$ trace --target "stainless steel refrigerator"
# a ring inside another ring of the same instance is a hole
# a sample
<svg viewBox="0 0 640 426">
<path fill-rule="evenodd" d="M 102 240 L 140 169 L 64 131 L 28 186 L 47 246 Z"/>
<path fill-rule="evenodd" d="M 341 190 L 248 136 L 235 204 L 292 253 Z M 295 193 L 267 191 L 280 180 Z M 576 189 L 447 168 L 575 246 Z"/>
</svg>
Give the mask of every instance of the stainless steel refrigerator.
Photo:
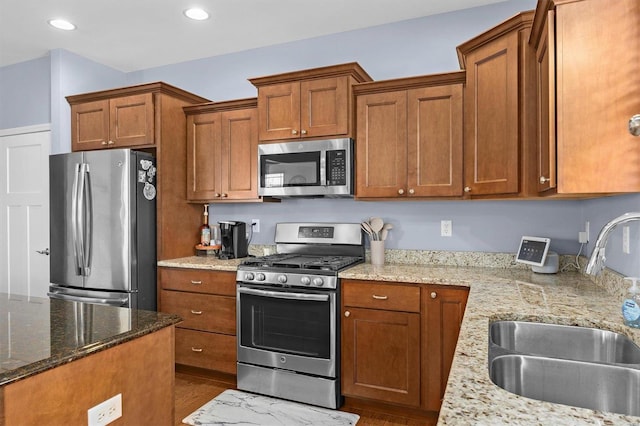
<svg viewBox="0 0 640 426">
<path fill-rule="evenodd" d="M 53 298 L 129 307 L 139 309 L 156 310 L 156 176 L 155 158 L 147 153 L 125 149 L 77 152 L 50 156 L 50 243 L 51 251 L 49 296 Z"/>
</svg>

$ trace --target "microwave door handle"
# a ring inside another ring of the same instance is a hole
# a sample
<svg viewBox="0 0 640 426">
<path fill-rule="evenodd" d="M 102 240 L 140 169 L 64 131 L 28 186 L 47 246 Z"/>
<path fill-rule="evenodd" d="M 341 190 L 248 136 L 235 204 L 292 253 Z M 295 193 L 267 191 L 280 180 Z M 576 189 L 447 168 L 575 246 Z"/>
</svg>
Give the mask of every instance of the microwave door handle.
<svg viewBox="0 0 640 426">
<path fill-rule="evenodd" d="M 323 151 L 323 155 L 320 155 L 320 185 L 323 186 L 327 186 L 327 175 L 329 171 L 328 172 L 327 165 L 327 161 L 328 151 Z"/>
<path fill-rule="evenodd" d="M 275 291 L 270 291 L 250 288 L 244 287 L 238 287 L 238 292 L 244 294 L 276 298 L 281 299 L 298 300 L 315 301 L 326 302 L 330 299 L 328 294 L 313 294 L 295 293 Z"/>
</svg>

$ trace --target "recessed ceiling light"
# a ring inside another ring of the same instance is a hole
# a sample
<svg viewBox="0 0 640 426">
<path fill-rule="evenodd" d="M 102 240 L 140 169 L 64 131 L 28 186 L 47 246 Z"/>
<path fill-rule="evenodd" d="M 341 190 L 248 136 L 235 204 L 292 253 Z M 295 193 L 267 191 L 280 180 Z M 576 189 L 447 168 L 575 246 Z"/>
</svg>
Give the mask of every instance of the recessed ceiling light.
<svg viewBox="0 0 640 426">
<path fill-rule="evenodd" d="M 184 11 L 185 16 L 186 16 L 191 19 L 196 20 L 205 20 L 209 18 L 209 13 L 202 9 L 198 8 L 191 8 Z"/>
<path fill-rule="evenodd" d="M 48 21 L 49 25 L 50 25 L 58 29 L 70 31 L 76 29 L 76 26 L 70 22 L 66 20 L 62 19 L 52 19 Z"/>
</svg>

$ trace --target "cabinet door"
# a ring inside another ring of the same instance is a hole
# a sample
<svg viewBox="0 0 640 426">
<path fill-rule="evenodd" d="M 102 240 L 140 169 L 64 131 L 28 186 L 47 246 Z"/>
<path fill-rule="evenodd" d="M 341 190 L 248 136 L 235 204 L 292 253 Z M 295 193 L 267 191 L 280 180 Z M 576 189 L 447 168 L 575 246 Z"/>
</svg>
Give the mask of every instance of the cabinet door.
<svg viewBox="0 0 640 426">
<path fill-rule="evenodd" d="M 257 165 L 258 157 L 257 150 L 258 140 L 257 117 L 257 108 L 243 110 L 227 111 L 221 113 L 222 134 L 221 139 L 221 162 L 220 166 L 221 176 L 221 195 L 223 199 L 242 199 L 246 200 L 258 198 L 257 189 L 258 180 L 257 173 Z"/>
<path fill-rule="evenodd" d="M 628 121 L 635 114 L 640 113 L 640 48 L 640 2 L 636 0 L 595 0 L 568 3 L 556 6 L 556 39 L 558 186 L 558 193 L 611 193 L 640 191 L 640 140 L 628 133 Z"/>
<path fill-rule="evenodd" d="M 219 163 L 221 154 L 220 141 L 221 128 L 220 113 L 203 113 L 205 114 L 190 115 L 187 119 L 187 200 L 212 200 L 221 198 L 220 183 L 221 177 Z"/>
<path fill-rule="evenodd" d="M 537 107 L 537 128 L 536 132 L 538 192 L 543 192 L 556 187 L 556 146 L 555 123 L 555 58 L 554 11 L 549 11 L 544 26 L 539 44 L 536 51 Z"/>
<path fill-rule="evenodd" d="M 423 379 L 422 383 L 424 399 L 422 408 L 435 411 L 439 410 L 444 393 L 466 305 L 468 290 L 464 289 L 436 287 L 428 286 L 423 293 L 423 305 L 426 311 L 423 317 L 423 330 L 422 351 L 424 355 L 423 364 Z"/>
<path fill-rule="evenodd" d="M 154 113 L 153 94 L 147 93 L 145 94 L 128 96 L 124 97 L 111 99 L 109 104 L 110 108 L 109 118 L 110 122 L 110 138 L 113 143 L 110 147 L 120 148 L 144 145 L 150 145 L 154 144 Z"/>
<path fill-rule="evenodd" d="M 519 192 L 519 140 L 518 65 L 518 32 L 513 32 L 497 39 L 469 53 L 467 57 L 467 82 L 465 90 L 465 134 L 465 191 L 472 195 L 510 194 Z"/>
<path fill-rule="evenodd" d="M 236 336 L 198 331 L 186 329 L 178 328 L 175 334 L 175 363 L 236 375 L 237 345 Z"/>
<path fill-rule="evenodd" d="M 100 149 L 106 147 L 109 141 L 109 100 L 102 100 L 100 101 L 88 102 L 80 104 L 71 105 L 71 127 L 72 151 L 78 151 Z"/>
<path fill-rule="evenodd" d="M 367 398 L 418 407 L 420 402 L 420 314 L 347 307 L 343 308 L 342 325 L 342 391 L 344 395 Z"/>
<path fill-rule="evenodd" d="M 300 137 L 312 137 L 342 135 L 348 134 L 349 98 L 348 77 L 325 78 L 300 82 L 300 120 Z"/>
<path fill-rule="evenodd" d="M 407 180 L 408 196 L 462 196 L 463 152 L 463 116 L 462 84 L 408 90 L 408 116 Z"/>
<path fill-rule="evenodd" d="M 357 113 L 356 172 L 356 197 L 397 197 L 406 195 L 407 163 L 407 96 L 406 91 L 397 91 L 382 93 L 370 94 L 357 97 Z"/>
<path fill-rule="evenodd" d="M 276 84 L 258 88 L 258 94 L 259 137 L 260 141 L 280 140 L 300 137 L 300 82 Z"/>
</svg>

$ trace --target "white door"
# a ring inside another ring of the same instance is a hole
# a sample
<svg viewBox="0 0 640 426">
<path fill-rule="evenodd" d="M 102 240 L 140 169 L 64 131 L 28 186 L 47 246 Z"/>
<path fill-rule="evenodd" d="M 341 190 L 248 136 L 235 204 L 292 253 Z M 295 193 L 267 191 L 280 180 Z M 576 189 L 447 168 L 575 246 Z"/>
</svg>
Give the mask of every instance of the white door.
<svg viewBox="0 0 640 426">
<path fill-rule="evenodd" d="M 50 125 L 41 125 L 0 131 L 0 293 L 7 293 L 12 297 L 46 297 L 49 285 L 49 157 L 51 138 Z"/>
</svg>

